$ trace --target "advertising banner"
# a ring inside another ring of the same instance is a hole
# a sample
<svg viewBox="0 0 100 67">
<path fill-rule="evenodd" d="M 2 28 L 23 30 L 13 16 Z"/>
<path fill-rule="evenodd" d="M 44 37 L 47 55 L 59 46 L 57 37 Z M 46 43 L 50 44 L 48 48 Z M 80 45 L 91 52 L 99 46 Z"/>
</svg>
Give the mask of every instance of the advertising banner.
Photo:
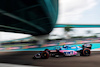
<svg viewBox="0 0 100 67">
<path fill-rule="evenodd" d="M 46 44 L 41 47 L 53 46 L 56 46 L 58 44 Z"/>
<path fill-rule="evenodd" d="M 0 47 L 0 50 L 4 50 L 5 48 L 4 47 Z"/>
<path fill-rule="evenodd" d="M 96 43 L 100 43 L 100 40 L 94 40 L 91 42 Z"/>
<path fill-rule="evenodd" d="M 20 49 L 23 47 L 10 47 L 5 49 L 9 50 L 13 50 Z"/>
<path fill-rule="evenodd" d="M 67 44 L 75 44 L 75 42 L 66 42 L 68 43 L 64 43 Z"/>
<path fill-rule="evenodd" d="M 35 48 L 39 47 L 37 46 L 24 46 L 23 49 Z"/>
</svg>

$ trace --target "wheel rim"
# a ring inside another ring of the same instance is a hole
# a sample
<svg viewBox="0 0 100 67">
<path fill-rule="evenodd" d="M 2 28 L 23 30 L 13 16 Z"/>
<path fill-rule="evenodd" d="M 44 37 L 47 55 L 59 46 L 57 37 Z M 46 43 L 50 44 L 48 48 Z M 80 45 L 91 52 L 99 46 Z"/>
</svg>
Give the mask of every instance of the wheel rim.
<svg viewBox="0 0 100 67">
<path fill-rule="evenodd" d="M 49 54 L 47 52 L 43 52 L 41 57 L 45 59 L 49 58 Z"/>
<path fill-rule="evenodd" d="M 84 54 L 85 56 L 89 56 L 90 54 L 90 50 L 84 50 Z"/>
</svg>

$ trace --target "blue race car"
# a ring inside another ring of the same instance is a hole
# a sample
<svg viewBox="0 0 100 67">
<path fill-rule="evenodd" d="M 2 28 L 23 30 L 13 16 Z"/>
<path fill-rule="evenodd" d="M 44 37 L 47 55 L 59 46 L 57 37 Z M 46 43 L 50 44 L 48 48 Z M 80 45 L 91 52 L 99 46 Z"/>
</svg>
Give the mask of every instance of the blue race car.
<svg viewBox="0 0 100 67">
<path fill-rule="evenodd" d="M 85 42 L 85 44 L 81 46 L 69 45 L 62 45 L 64 46 L 57 49 L 51 50 L 50 51 L 51 56 L 59 57 L 60 56 L 90 56 L 91 52 L 90 49 L 91 51 L 92 44 L 86 44 Z M 55 50 L 56 50 L 56 51 L 55 52 Z"/>
<path fill-rule="evenodd" d="M 85 44 L 81 46 L 69 45 L 63 45 L 63 47 L 57 48 L 51 49 L 53 50 L 46 49 L 43 51 L 41 51 L 41 52 L 34 55 L 34 58 L 45 58 L 45 59 L 49 58 L 49 56 L 57 57 L 64 56 L 90 56 L 91 52 L 90 50 L 92 46 L 92 44 L 86 44 L 85 42 Z"/>
</svg>

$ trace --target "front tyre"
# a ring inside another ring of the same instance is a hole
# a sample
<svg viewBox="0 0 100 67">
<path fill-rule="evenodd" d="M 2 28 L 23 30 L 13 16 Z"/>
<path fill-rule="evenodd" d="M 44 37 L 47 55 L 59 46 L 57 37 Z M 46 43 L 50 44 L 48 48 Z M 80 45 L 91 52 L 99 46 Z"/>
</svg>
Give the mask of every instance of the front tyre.
<svg viewBox="0 0 100 67">
<path fill-rule="evenodd" d="M 45 51 L 44 50 L 41 54 L 41 58 L 46 59 L 50 58 L 49 57 L 49 53 Z"/>
</svg>

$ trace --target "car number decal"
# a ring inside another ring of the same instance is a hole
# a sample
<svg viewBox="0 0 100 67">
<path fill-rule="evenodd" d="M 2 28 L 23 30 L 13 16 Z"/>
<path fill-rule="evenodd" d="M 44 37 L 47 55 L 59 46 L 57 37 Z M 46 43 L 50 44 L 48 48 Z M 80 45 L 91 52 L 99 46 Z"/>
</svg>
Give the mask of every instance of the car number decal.
<svg viewBox="0 0 100 67">
<path fill-rule="evenodd" d="M 73 55 L 73 51 L 69 51 L 71 52 L 64 52 L 65 55 Z"/>
</svg>

